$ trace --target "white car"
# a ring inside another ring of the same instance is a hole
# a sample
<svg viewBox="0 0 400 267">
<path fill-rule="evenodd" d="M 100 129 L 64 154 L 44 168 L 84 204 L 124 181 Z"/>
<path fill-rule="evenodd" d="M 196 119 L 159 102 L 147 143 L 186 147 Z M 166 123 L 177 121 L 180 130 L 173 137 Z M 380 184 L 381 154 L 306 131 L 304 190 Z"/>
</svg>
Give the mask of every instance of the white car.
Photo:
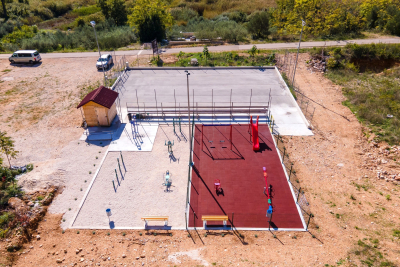
<svg viewBox="0 0 400 267">
<path fill-rule="evenodd" d="M 103 54 L 105 55 L 101 55 L 101 56 L 98 60 L 96 64 L 97 69 L 99 70 L 103 70 L 103 66 L 105 70 L 109 68 L 113 63 L 113 59 L 111 55 L 109 54 Z"/>
<path fill-rule="evenodd" d="M 12 56 L 8 58 L 11 64 L 16 63 L 28 63 L 32 64 L 41 61 L 41 57 L 38 51 L 34 50 L 21 50 L 14 52 Z"/>
</svg>

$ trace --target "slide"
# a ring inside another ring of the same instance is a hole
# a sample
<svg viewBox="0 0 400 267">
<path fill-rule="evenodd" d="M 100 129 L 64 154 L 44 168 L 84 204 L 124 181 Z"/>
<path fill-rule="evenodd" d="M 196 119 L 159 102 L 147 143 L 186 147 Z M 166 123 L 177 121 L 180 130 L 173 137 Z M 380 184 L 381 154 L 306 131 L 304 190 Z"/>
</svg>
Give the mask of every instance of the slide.
<svg viewBox="0 0 400 267">
<path fill-rule="evenodd" d="M 258 124 L 259 116 L 257 116 L 257 120 L 256 123 L 253 124 L 252 116 L 250 120 L 251 125 L 252 133 L 253 151 L 258 151 L 260 148 L 259 142 L 258 129 Z"/>
</svg>

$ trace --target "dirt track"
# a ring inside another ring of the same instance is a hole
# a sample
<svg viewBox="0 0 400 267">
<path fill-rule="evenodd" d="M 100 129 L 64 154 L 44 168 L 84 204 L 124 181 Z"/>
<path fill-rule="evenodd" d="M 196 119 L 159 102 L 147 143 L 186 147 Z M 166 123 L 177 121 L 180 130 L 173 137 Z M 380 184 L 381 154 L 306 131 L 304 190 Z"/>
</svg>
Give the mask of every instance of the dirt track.
<svg viewBox="0 0 400 267">
<path fill-rule="evenodd" d="M 362 266 L 360 259 L 374 258 L 373 266 L 386 259 L 397 264 L 399 260 L 399 238 L 393 235 L 393 229 L 399 229 L 399 185 L 377 178 L 376 168 L 367 167 L 365 153 L 385 157 L 379 153 L 382 147 L 371 146 L 363 133 L 363 129 L 350 110 L 341 104 L 344 99 L 339 88 L 326 79 L 319 73 L 310 73 L 305 66 L 308 55 L 301 55 L 295 79 L 306 95 L 338 113 L 345 115 L 350 121 L 320 107 L 316 109 L 313 122 L 315 136 L 284 138 L 301 186 L 305 191 L 312 212 L 315 216 L 311 224 L 310 232 L 301 233 L 285 232 L 276 233 L 276 239 L 270 232 L 244 232 L 244 243 L 236 236 L 228 233 L 224 238 L 218 233 L 209 234 L 206 238 L 203 231 L 191 231 L 191 237 L 187 237 L 187 232 L 174 232 L 172 237 L 160 234 L 156 236 L 146 235 L 144 231 L 124 231 L 114 231 L 108 236 L 108 231 L 83 231 L 67 230 L 63 235 L 59 226 L 61 215 L 47 215 L 39 230 L 41 239 L 25 245 L 15 266 L 66 266 L 75 263 L 79 266 L 92 266 L 96 264 L 102 266 L 132 265 L 167 266 L 219 265 L 252 266 L 314 266 L 335 265 L 339 262 L 346 266 Z M 73 107 L 79 99 L 79 86 L 88 82 L 101 79 L 101 74 L 95 71 L 93 62 L 79 63 L 73 59 L 51 60 L 40 69 L 27 69 L 13 68 L 10 73 L 2 72 L 0 78 L 14 77 L 13 81 L 4 82 L 1 87 L 0 128 L 6 131 L 16 140 L 17 148 L 22 151 L 18 162 L 34 161 L 38 167 L 51 165 L 66 142 L 79 136 L 80 113 Z M 44 111 L 35 119 L 32 114 L 37 107 Z M 10 67 L 3 59 L 0 63 L 0 71 Z M 6 242 L 1 241 L 0 249 L 4 254 Z M 18 113 L 18 107 L 23 105 L 28 108 Z M 57 258 L 63 260 L 61 265 L 56 263 Z M 15 87 L 15 92 L 4 94 Z M 77 248 L 83 248 L 82 252 L 76 253 Z M 367 246 L 357 244 L 359 240 Z M 85 73 L 82 69 L 91 70 Z M 38 81 L 32 81 L 38 76 Z"/>
</svg>

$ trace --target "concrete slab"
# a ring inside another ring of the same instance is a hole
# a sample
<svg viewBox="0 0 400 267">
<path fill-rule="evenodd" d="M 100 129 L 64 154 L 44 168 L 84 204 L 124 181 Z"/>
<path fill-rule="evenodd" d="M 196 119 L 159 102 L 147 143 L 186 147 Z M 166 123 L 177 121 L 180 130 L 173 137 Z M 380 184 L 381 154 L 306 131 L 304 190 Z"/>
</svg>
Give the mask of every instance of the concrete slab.
<svg viewBox="0 0 400 267">
<path fill-rule="evenodd" d="M 189 82 L 190 106 L 202 105 L 215 103 L 215 105 L 233 102 L 236 105 L 260 105 L 267 105 L 271 91 L 272 99 L 271 111 L 277 125 L 284 135 L 313 135 L 308 128 L 308 123 L 290 92 L 279 73 L 274 67 L 256 68 L 239 68 L 232 67 L 228 68 L 187 68 L 190 73 Z M 168 68 L 164 69 L 134 69 L 129 71 L 129 77 L 124 85 L 124 91 L 120 94 L 121 106 L 125 111 L 127 106 L 139 104 L 141 108 L 157 105 L 161 111 L 161 106 L 183 106 L 187 106 L 187 78 L 183 68 L 177 69 Z"/>
<path fill-rule="evenodd" d="M 123 131 L 120 136 L 113 138 L 113 139 L 109 147 L 108 151 L 141 151 L 145 152 L 148 151 L 152 151 L 153 146 L 156 135 L 158 129 L 158 125 L 139 125 L 136 128 L 136 133 L 132 124 L 122 124 L 121 126 Z"/>
</svg>

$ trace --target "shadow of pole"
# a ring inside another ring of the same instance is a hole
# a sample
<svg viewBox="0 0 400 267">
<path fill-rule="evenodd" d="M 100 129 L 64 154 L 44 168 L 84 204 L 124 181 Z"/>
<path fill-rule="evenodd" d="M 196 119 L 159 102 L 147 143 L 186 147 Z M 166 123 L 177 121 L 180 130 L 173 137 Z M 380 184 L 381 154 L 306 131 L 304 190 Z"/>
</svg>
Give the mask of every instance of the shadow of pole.
<svg viewBox="0 0 400 267">
<path fill-rule="evenodd" d="M 220 204 L 211 191 L 201 176 L 199 172 L 195 166 L 193 166 L 193 169 L 198 177 L 199 177 L 210 194 L 221 210 L 224 214 L 224 215 L 228 215 L 227 214 Z M 248 243 L 244 241 L 240 234 L 234 225 L 232 220 L 228 218 L 229 221 L 231 225 L 233 233 L 235 234 L 242 243 L 242 244 L 247 245 Z"/>
</svg>

